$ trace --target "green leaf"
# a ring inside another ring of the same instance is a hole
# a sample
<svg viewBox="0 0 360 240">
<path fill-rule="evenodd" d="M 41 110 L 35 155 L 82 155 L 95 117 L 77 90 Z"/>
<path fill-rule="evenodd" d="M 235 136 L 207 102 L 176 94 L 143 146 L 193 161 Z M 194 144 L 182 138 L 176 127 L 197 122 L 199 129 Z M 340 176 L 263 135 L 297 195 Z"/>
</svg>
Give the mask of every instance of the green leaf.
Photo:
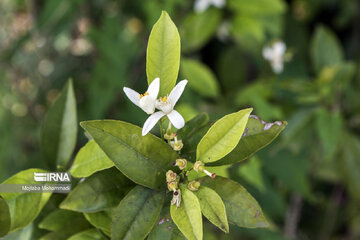
<svg viewBox="0 0 360 240">
<path fill-rule="evenodd" d="M 240 166 L 238 170 L 239 175 L 243 178 L 248 182 L 260 190 L 263 191 L 265 190 L 265 186 L 261 170 L 261 162 L 259 158 L 255 156 L 253 156 L 245 163 L 240 165 Z"/>
<path fill-rule="evenodd" d="M 196 147 L 200 141 L 202 137 L 203 137 L 210 127 L 209 121 L 209 117 L 207 113 L 201 113 L 186 123 L 184 127 L 177 132 L 179 136 L 179 138 L 183 140 L 184 145 L 181 151 L 183 157 L 190 161 L 195 161 L 196 157 Z"/>
<path fill-rule="evenodd" d="M 84 213 L 84 215 L 86 219 L 90 224 L 99 229 L 103 231 L 107 236 L 111 237 L 111 233 L 112 215 L 112 211 L 108 210 L 106 211 L 104 211 L 92 213 Z"/>
<path fill-rule="evenodd" d="M 250 116 L 245 129 L 245 133 L 238 144 L 231 153 L 226 156 L 222 159 L 214 163 L 210 163 L 209 165 L 217 166 L 222 165 L 227 165 L 242 161 L 249 158 L 255 153 L 269 144 L 283 131 L 287 124 L 287 122 L 279 121 L 274 122 L 276 123 L 266 123 L 258 117 L 254 115 Z M 267 126 L 267 128 L 264 127 Z"/>
<path fill-rule="evenodd" d="M 100 146 L 107 156 L 113 161 L 115 165 L 123 174 L 136 183 L 151 188 L 158 189 L 166 187 L 165 178 L 166 171 L 170 169 L 176 171 L 172 164 L 179 156 L 170 146 L 156 136 L 149 134 L 142 137 L 141 128 L 125 122 L 112 120 L 99 120 L 95 121 L 90 121 L 82 122 L 81 125 L 94 139 L 96 143 Z"/>
<path fill-rule="evenodd" d="M 62 91 L 62 92 L 48 112 L 42 125 L 41 130 L 41 150 L 44 159 L 51 168 L 55 170 L 57 166 L 66 167 L 75 147 L 77 134 L 77 124 L 76 102 L 74 94 L 73 85 L 70 79 Z"/>
<path fill-rule="evenodd" d="M 340 112 L 336 112 L 332 113 L 328 112 L 325 108 L 319 108 L 316 114 L 316 130 L 320 140 L 325 158 L 329 158 L 333 156 L 333 154 L 337 151 L 339 142 L 341 138 L 342 122 L 342 117 Z"/>
<path fill-rule="evenodd" d="M 320 72 L 324 67 L 336 65 L 342 61 L 344 57 L 343 52 L 341 45 L 339 41 L 331 30 L 323 26 L 318 26 L 315 31 L 311 44 L 311 56 L 314 67 L 317 72 Z"/>
<path fill-rule="evenodd" d="M 165 240 L 185 240 L 185 238 L 181 232 L 179 230 L 172 220 L 170 216 L 170 208 L 165 206 L 162 210 L 162 212 L 159 217 L 158 222 L 154 227 L 148 236 L 147 240 L 160 240 L 158 239 Z"/>
<path fill-rule="evenodd" d="M 0 222 L 0 237 L 4 236 L 9 232 L 11 224 L 11 218 L 9 208 L 6 202 L 3 198 L 0 197 L 0 217 L 1 215 Z"/>
<path fill-rule="evenodd" d="M 215 8 L 211 8 L 206 11 L 202 13 L 189 13 L 183 22 L 180 27 L 180 34 L 182 38 L 182 48 L 184 52 L 194 51 L 204 46 L 213 36 L 216 32 L 218 28 L 221 21 L 222 14 L 220 10 Z"/>
<path fill-rule="evenodd" d="M 121 239 L 127 240 L 134 239 L 134 240 L 143 239 L 148 235 L 154 225 L 160 214 L 165 197 L 165 192 L 149 189 L 139 185 L 134 188 L 128 194 L 120 203 L 113 213 L 112 232 L 112 239 L 116 240 Z"/>
<path fill-rule="evenodd" d="M 84 181 L 78 184 L 60 205 L 60 208 L 80 212 L 96 212 L 115 207 L 118 203 L 127 193 L 133 186 L 133 183 L 122 174 L 119 170 L 115 168 L 112 168 L 95 173 Z"/>
<path fill-rule="evenodd" d="M 108 239 L 104 237 L 98 230 L 94 229 L 89 229 L 87 230 L 86 230 L 71 236 L 68 240 L 105 240 Z"/>
<path fill-rule="evenodd" d="M 49 199 L 52 193 L 1 193 L 0 195 L 7 204 L 10 212 L 11 222 L 11 226 L 9 232 L 12 232 L 18 229 L 23 228 L 32 222 L 37 217 L 44 206 Z M 37 184 L 34 179 L 34 172 L 42 173 L 47 172 L 41 169 L 29 169 L 20 172 L 12 176 L 1 184 Z"/>
<path fill-rule="evenodd" d="M 177 28 L 167 13 L 163 11 L 159 19 L 153 27 L 149 38 L 147 50 L 146 70 L 148 82 L 149 85 L 155 78 L 160 77 L 160 89 L 159 96 L 164 96 L 170 93 L 175 85 L 178 75 L 180 60 L 180 37 Z"/>
<path fill-rule="evenodd" d="M 229 0 L 228 5 L 230 8 L 234 10 L 244 14 L 244 13 L 257 15 L 276 14 L 283 13 L 286 9 L 286 5 L 283 0 L 244 0 L 240 1 L 236 0 Z"/>
<path fill-rule="evenodd" d="M 82 214 L 75 212 L 66 210 L 58 209 L 51 213 L 42 220 L 39 224 L 39 228 L 48 230 L 52 232 L 42 237 L 41 240 L 59 240 L 66 239 L 76 233 L 92 227 L 86 220 Z"/>
<path fill-rule="evenodd" d="M 201 209 L 202 212 L 207 219 L 226 233 L 230 232 L 229 231 L 229 227 L 227 219 L 225 206 L 220 196 L 213 190 L 207 187 L 201 186 L 200 187 L 197 191 L 193 192 L 197 197 L 200 203 Z"/>
<path fill-rule="evenodd" d="M 360 200 L 360 195 L 359 191 L 360 185 L 360 142 L 359 138 L 352 134 L 344 133 L 341 138 L 342 145 L 343 155 L 342 161 L 338 161 L 338 165 L 342 175 L 342 178 L 349 192 L 354 199 Z"/>
<path fill-rule="evenodd" d="M 198 144 L 197 149 L 196 156 L 197 160 L 205 163 L 217 161 L 225 156 L 235 148 L 239 141 L 243 133 L 250 114 L 253 108 L 248 108 L 225 116 L 216 122 L 208 131 Z"/>
<path fill-rule="evenodd" d="M 219 88 L 218 83 L 216 77 L 209 67 L 198 61 L 190 59 L 182 58 L 181 69 L 182 74 L 189 82 L 190 87 L 201 95 L 208 97 L 214 97 L 219 95 Z"/>
<path fill-rule="evenodd" d="M 71 176 L 80 178 L 83 177 L 87 177 L 98 171 L 110 168 L 115 165 L 106 155 L 102 150 L 95 142 L 94 140 L 90 140 L 85 146 L 81 148 L 79 152 L 78 152 L 70 170 Z"/>
<path fill-rule="evenodd" d="M 174 222 L 187 239 L 192 240 L 201 240 L 203 237 L 203 229 L 202 222 L 201 209 L 199 201 L 193 192 L 184 187 L 180 187 L 181 191 L 181 204 L 177 209 L 176 205 L 171 205 L 170 209 L 171 217 Z"/>
<path fill-rule="evenodd" d="M 263 214 L 262 210 L 256 200 L 249 194 L 245 188 L 238 183 L 226 178 L 216 176 L 215 180 L 208 177 L 200 178 L 201 185 L 208 187 L 214 190 L 222 199 L 225 205 L 227 216 L 229 222 L 236 225 L 240 227 L 251 228 L 268 227 L 268 224 Z"/>
<path fill-rule="evenodd" d="M 20 229 L 17 230 L 13 232 L 8 234 L 0 239 L 3 240 L 33 240 L 34 238 L 34 224 L 32 223 L 27 226 L 27 227 Z"/>
</svg>

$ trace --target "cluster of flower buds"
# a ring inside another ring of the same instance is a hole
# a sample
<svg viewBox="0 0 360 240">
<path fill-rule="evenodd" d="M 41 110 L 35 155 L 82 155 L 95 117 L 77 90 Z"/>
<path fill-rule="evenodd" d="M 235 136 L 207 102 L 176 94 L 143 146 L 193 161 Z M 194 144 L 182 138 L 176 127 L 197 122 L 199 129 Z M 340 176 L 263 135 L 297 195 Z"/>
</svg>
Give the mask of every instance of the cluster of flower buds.
<svg viewBox="0 0 360 240">
<path fill-rule="evenodd" d="M 174 134 L 174 141 L 171 141 L 170 143 L 172 147 L 175 151 L 180 151 L 183 147 L 183 145 L 182 140 L 178 140 L 177 138 L 177 134 L 175 132 Z"/>
<path fill-rule="evenodd" d="M 175 191 L 178 187 L 178 178 L 176 173 L 171 170 L 168 170 L 166 174 L 166 179 L 169 191 Z"/>
<path fill-rule="evenodd" d="M 216 176 L 216 174 L 214 173 L 212 173 L 206 170 L 205 167 L 204 163 L 200 161 L 196 161 L 193 168 L 196 172 L 203 172 L 207 175 L 214 179 Z"/>
<path fill-rule="evenodd" d="M 173 165 L 178 166 L 180 170 L 182 170 L 186 168 L 187 166 L 187 160 L 185 159 L 177 159 L 173 164 Z"/>
<path fill-rule="evenodd" d="M 171 201 L 171 205 L 177 204 L 176 205 L 177 209 L 180 205 L 181 201 L 181 192 L 179 188 L 178 190 L 178 186 L 179 178 L 176 173 L 171 170 L 168 170 L 166 174 L 166 178 L 167 184 L 169 191 L 173 191 L 173 197 Z"/>
<path fill-rule="evenodd" d="M 200 186 L 200 182 L 196 181 L 192 181 L 188 183 L 188 189 L 192 191 L 196 191 L 198 190 Z"/>
</svg>

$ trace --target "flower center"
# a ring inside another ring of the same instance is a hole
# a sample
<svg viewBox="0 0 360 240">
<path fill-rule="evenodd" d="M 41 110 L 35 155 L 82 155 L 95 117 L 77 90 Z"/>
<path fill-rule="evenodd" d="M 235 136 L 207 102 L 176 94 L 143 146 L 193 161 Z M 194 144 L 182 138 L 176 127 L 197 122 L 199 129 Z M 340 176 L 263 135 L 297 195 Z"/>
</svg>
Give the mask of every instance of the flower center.
<svg viewBox="0 0 360 240">
<path fill-rule="evenodd" d="M 149 95 L 149 93 L 147 92 L 143 93 L 145 94 L 140 94 L 140 99 L 144 97 L 145 96 Z"/>
<path fill-rule="evenodd" d="M 170 99 L 166 96 L 164 97 L 160 97 L 158 101 L 157 100 L 157 105 L 156 107 L 160 110 L 166 114 L 168 114 L 173 110 L 172 105 Z"/>
</svg>

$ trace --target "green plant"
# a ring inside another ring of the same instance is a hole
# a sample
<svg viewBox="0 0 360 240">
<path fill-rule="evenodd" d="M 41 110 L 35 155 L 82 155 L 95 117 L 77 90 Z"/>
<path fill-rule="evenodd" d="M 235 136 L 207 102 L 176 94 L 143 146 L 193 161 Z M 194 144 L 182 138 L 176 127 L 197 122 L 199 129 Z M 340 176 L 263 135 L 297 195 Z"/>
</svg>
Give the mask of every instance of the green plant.
<svg viewBox="0 0 360 240">
<path fill-rule="evenodd" d="M 253 109 L 249 108 L 224 116 L 211 125 L 207 113 L 202 113 L 185 123 L 182 117 L 174 108 L 186 86 L 187 81 L 181 81 L 175 87 L 180 65 L 180 39 L 177 28 L 166 12 L 163 12 L 151 32 L 147 50 L 146 70 L 149 84 L 148 92 L 142 95 L 128 88 L 123 89 L 127 96 L 137 105 L 150 115 L 143 128 L 126 122 L 115 120 L 100 120 L 86 121 L 79 123 L 90 140 L 78 153 L 73 163 L 70 162 L 76 139 L 77 127 L 76 104 L 71 80 L 68 83 L 48 114 L 43 124 L 41 145 L 42 151 L 49 164 L 50 170 L 69 170 L 75 178 L 86 178 L 77 183 L 73 190 L 65 199 L 57 194 L 43 193 L 2 193 L 0 200 L 0 236 L 22 229 L 33 222 L 41 212 L 46 216 L 40 223 L 36 222 L 40 228 L 49 231 L 41 239 L 84 239 L 91 234 L 97 239 L 145 239 L 192 239 L 203 239 L 203 225 L 202 214 L 212 223 L 226 233 L 229 233 L 229 223 L 246 228 L 261 228 L 269 226 L 260 206 L 242 185 L 228 178 L 216 175 L 225 166 L 245 160 L 274 140 L 286 126 L 286 122 L 279 121 L 267 123 L 255 115 L 250 115 Z M 40 169 L 30 169 L 18 173 L 8 179 L 3 183 L 34 183 L 33 172 L 47 172 Z M 158 121 L 161 138 L 149 132 Z M 192 71 L 185 65 L 185 71 L 188 78 L 192 78 Z M 155 108 L 161 110 L 155 113 Z"/>
</svg>

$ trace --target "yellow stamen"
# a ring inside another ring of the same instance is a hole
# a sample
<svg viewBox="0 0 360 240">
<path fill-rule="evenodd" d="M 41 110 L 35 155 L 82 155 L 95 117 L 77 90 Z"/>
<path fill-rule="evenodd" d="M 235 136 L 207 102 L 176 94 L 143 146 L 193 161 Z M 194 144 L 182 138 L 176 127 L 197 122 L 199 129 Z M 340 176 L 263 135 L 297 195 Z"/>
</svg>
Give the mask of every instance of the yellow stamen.
<svg viewBox="0 0 360 240">
<path fill-rule="evenodd" d="M 162 98 L 161 99 L 162 102 L 166 102 L 167 100 L 167 96 L 166 96 Z"/>
<path fill-rule="evenodd" d="M 143 93 L 145 94 L 140 94 L 140 99 L 145 96 L 150 94 L 147 92 Z"/>
</svg>

